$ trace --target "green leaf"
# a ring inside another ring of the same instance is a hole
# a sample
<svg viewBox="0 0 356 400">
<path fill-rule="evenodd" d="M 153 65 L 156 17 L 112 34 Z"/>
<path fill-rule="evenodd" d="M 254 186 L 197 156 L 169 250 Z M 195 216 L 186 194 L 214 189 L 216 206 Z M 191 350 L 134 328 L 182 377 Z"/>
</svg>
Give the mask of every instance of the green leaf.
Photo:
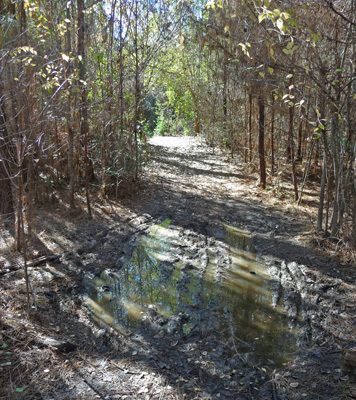
<svg viewBox="0 0 356 400">
<path fill-rule="evenodd" d="M 289 21 L 290 25 L 293 27 L 298 27 L 299 24 L 298 23 L 294 18 L 290 18 Z"/>
<path fill-rule="evenodd" d="M 5 342 L 2 346 L 3 350 L 4 349 L 9 347 Z"/>
<path fill-rule="evenodd" d="M 15 392 L 22 393 L 24 390 L 24 388 L 18 388 L 18 386 L 15 390 L 17 391 Z"/>
<path fill-rule="evenodd" d="M 261 23 L 265 18 L 266 20 L 267 16 L 265 13 L 260 13 L 262 14 L 259 14 L 258 18 L 258 22 Z"/>
<path fill-rule="evenodd" d="M 277 26 L 279 30 L 282 30 L 284 25 L 283 20 L 279 18 L 276 23 Z"/>
<path fill-rule="evenodd" d="M 282 19 L 287 20 L 290 18 L 290 14 L 286 12 L 282 12 L 280 15 L 280 18 L 284 18 Z"/>
</svg>

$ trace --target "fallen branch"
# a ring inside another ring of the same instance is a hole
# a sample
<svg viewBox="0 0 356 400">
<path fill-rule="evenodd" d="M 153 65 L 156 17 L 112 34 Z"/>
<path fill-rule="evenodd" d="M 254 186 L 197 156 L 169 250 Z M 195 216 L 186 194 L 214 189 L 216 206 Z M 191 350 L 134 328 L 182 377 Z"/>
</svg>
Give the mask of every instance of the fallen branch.
<svg viewBox="0 0 356 400">
<path fill-rule="evenodd" d="M 58 259 L 60 257 L 57 255 L 46 255 L 48 256 L 43 256 L 33 260 L 28 261 L 28 267 L 32 267 L 37 266 L 45 262 L 50 261 L 54 261 Z"/>
<path fill-rule="evenodd" d="M 48 256 L 43 256 L 36 259 L 30 260 L 27 263 L 27 267 L 34 267 L 39 265 L 48 261 L 54 261 L 58 259 L 60 257 L 57 255 L 46 255 Z M 11 265 L 2 270 L 0 270 L 0 276 L 4 275 L 8 273 L 17 271 L 22 269 L 22 265 L 17 264 L 15 265 Z"/>
</svg>

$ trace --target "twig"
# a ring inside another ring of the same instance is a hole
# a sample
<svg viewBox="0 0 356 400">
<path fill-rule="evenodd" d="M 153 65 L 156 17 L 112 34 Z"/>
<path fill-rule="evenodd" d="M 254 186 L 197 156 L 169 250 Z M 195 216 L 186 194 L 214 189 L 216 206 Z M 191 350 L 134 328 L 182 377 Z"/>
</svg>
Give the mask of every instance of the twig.
<svg viewBox="0 0 356 400">
<path fill-rule="evenodd" d="M 105 396 L 94 387 L 81 373 L 78 373 L 79 375 L 88 386 L 91 389 L 102 399 L 104 400 L 108 397 Z"/>
</svg>

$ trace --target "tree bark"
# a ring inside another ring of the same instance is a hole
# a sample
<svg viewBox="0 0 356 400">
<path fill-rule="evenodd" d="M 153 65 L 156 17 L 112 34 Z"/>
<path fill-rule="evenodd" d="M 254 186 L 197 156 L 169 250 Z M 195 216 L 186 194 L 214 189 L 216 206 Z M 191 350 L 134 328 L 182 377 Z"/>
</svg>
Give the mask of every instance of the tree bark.
<svg viewBox="0 0 356 400">
<path fill-rule="evenodd" d="M 300 111 L 299 118 L 300 116 L 298 131 L 298 142 L 296 160 L 298 161 L 302 161 L 302 150 L 303 132 L 303 107 L 300 107 Z"/>
<path fill-rule="evenodd" d="M 323 214 L 325 198 L 325 191 L 327 175 L 327 160 L 326 151 L 324 148 L 323 157 L 323 163 L 321 180 L 320 189 L 320 193 L 319 197 L 320 197 L 318 210 L 317 225 L 317 231 L 320 232 L 322 231 Z"/>
<path fill-rule="evenodd" d="M 11 177 L 9 167 L 10 152 L 8 148 L 9 144 L 7 129 L 6 111 L 5 110 L 4 97 L 1 89 L 0 94 L 0 180 L 1 184 L 0 191 L 0 215 L 12 215 L 14 211 L 14 207 L 12 194 L 12 190 Z"/>
<path fill-rule="evenodd" d="M 271 175 L 274 175 L 275 171 L 275 163 L 274 144 L 274 140 L 275 120 L 275 109 L 274 104 L 275 100 L 274 99 L 274 95 L 272 92 L 272 100 L 271 123 L 271 140 L 270 144 L 271 154 Z"/>
<path fill-rule="evenodd" d="M 292 167 L 292 176 L 293 186 L 294 190 L 295 200 L 298 201 L 298 191 L 297 178 L 295 161 L 294 148 L 294 135 L 293 131 L 294 111 L 294 107 L 289 107 L 289 141 L 290 155 L 290 159 Z"/>
<path fill-rule="evenodd" d="M 330 228 L 332 237 L 336 235 L 340 227 L 339 221 L 340 211 L 341 189 L 340 184 L 340 166 L 338 154 L 337 152 L 338 148 L 337 138 L 338 122 L 338 116 L 334 110 L 331 121 L 330 141 L 331 139 L 331 152 L 333 164 L 334 179 L 335 189 L 335 194 L 333 204 L 333 211 L 332 215 Z"/>
<path fill-rule="evenodd" d="M 135 102 L 134 125 L 134 131 L 135 153 L 135 169 L 134 180 L 137 181 L 138 177 L 139 160 L 138 137 L 139 110 L 140 98 L 140 82 L 139 59 L 138 34 L 138 0 L 135 0 L 135 34 L 134 38 L 135 56 Z"/>
<path fill-rule="evenodd" d="M 75 209 L 74 195 L 75 193 L 75 181 L 74 158 L 74 133 L 72 125 L 72 116 L 71 103 L 72 103 L 70 87 L 69 82 L 66 85 L 68 100 L 66 106 L 66 123 L 68 139 L 68 166 L 69 188 L 69 197 L 70 209 L 73 210 Z M 67 29 L 66 36 L 66 50 L 67 54 L 70 54 L 72 50 L 71 47 L 71 38 L 70 29 Z M 71 72 L 70 61 L 68 61 L 67 66 L 65 79 L 68 79 Z M 71 18 L 69 5 L 67 5 L 66 14 L 68 20 L 72 19 Z"/>
<path fill-rule="evenodd" d="M 327 170 L 328 166 L 327 162 L 328 156 L 327 158 L 328 153 L 327 142 L 327 134 L 326 129 L 321 130 L 321 135 L 323 146 L 323 161 L 321 181 L 320 188 L 320 198 L 318 210 L 317 225 L 317 229 L 320 233 L 322 231 L 323 217 L 325 198 L 325 190 L 327 178 Z M 325 118 L 325 101 L 323 97 L 321 100 L 320 112 L 321 114 L 321 119 L 324 120 Z M 327 230 L 327 225 L 326 228 Z"/>
<path fill-rule="evenodd" d="M 249 161 L 251 164 L 252 160 L 252 110 L 253 104 L 252 99 L 252 95 L 250 92 L 249 97 Z"/>
<path fill-rule="evenodd" d="M 85 171 L 85 187 L 87 206 L 89 219 L 92 215 L 89 192 L 89 166 L 88 143 L 88 133 L 89 135 L 88 121 L 87 91 L 84 84 L 86 77 L 85 54 L 85 33 L 84 4 L 84 0 L 77 0 L 78 14 L 78 55 L 82 57 L 79 63 L 79 74 L 81 94 L 80 117 L 80 126 L 81 136 L 84 142 L 84 149 Z"/>
<path fill-rule="evenodd" d="M 258 97 L 259 115 L 259 140 L 258 145 L 259 153 L 260 175 L 260 187 L 265 188 L 266 186 L 266 176 L 265 153 L 264 145 L 265 135 L 265 106 L 264 97 L 262 93 Z"/>
</svg>

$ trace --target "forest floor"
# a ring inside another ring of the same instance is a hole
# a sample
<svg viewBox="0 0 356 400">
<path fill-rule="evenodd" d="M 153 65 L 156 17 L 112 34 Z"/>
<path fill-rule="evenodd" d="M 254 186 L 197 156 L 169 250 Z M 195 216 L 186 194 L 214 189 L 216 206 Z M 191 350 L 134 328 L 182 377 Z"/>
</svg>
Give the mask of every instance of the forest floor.
<svg viewBox="0 0 356 400">
<path fill-rule="evenodd" d="M 77 195 L 77 212 L 71 214 L 63 193 L 54 193 L 55 203 L 36 212 L 32 222 L 32 240 L 28 248 L 32 312 L 27 314 L 25 281 L 21 258 L 13 249 L 13 232 L 9 223 L 1 229 L 0 399 L 87 399 L 160 399 L 164 400 L 207 399 L 356 399 L 355 370 L 340 362 L 344 350 L 356 345 L 356 268 L 346 262 L 349 253 L 322 248 L 324 241 L 313 233 L 317 200 L 313 185 L 306 188 L 302 205 L 292 204 L 292 187 L 279 176 L 264 190 L 258 187 L 257 176 L 219 152 L 215 153 L 196 137 L 154 137 L 150 143 L 151 158 L 145 169 L 140 190 L 124 202 L 96 198 L 93 202 L 93 220 L 87 219 L 84 196 Z"/>
</svg>

